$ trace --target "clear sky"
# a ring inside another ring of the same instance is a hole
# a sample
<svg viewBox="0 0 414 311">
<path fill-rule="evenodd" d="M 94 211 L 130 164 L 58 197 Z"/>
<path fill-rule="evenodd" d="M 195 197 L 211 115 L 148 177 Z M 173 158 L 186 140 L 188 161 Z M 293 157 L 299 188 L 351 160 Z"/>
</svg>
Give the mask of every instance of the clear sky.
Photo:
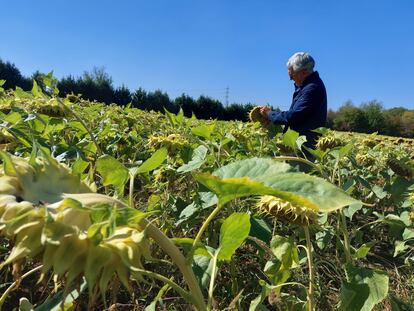
<svg viewBox="0 0 414 311">
<path fill-rule="evenodd" d="M 382 102 L 385 108 L 400 106 L 414 109 L 414 1 L 410 0 L 312 0 L 305 1 L 269 0 L 265 1 L 207 0 L 74 0 L 8 1 L 0 0 L 0 59 L 14 63 L 27 77 L 37 70 L 44 72 L 53 71 L 58 78 L 69 75 L 80 76 L 84 71 L 103 66 L 112 77 L 115 86 L 125 85 L 132 90 L 141 87 L 148 91 L 159 89 L 168 93 L 172 99 L 184 93 L 196 98 L 203 93 L 225 103 L 226 87 L 229 87 L 228 102 L 268 104 L 284 109 L 289 107 L 294 86 L 287 76 L 286 61 L 296 51 L 307 51 L 316 59 L 316 67 L 327 87 L 329 108 L 336 109 L 346 101 L 351 100 L 356 104 L 376 99 Z"/>
</svg>

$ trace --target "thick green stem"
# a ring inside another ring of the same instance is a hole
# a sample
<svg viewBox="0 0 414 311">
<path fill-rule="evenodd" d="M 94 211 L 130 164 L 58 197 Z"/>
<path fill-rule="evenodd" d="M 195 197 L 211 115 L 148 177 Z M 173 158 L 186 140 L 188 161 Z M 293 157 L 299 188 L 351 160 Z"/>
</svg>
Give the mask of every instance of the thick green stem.
<svg viewBox="0 0 414 311">
<path fill-rule="evenodd" d="M 239 291 L 237 280 L 237 272 L 235 263 L 233 258 L 232 258 L 229 264 L 230 264 L 230 272 L 232 283 L 232 294 L 234 298 L 238 293 Z"/>
<path fill-rule="evenodd" d="M 3 305 L 7 297 L 12 290 L 25 278 L 29 276 L 35 272 L 43 268 L 43 265 L 41 265 L 29 271 L 23 275 L 22 275 L 20 279 L 13 282 L 7 289 L 0 298 L 0 311 L 1 311 Z"/>
<path fill-rule="evenodd" d="M 341 229 L 344 236 L 344 246 L 345 256 L 346 262 L 347 264 L 352 262 L 352 259 L 350 249 L 350 241 L 349 234 L 347 229 L 347 225 L 345 216 L 342 209 L 339 212 L 340 217 L 340 221 L 339 219 Z"/>
<path fill-rule="evenodd" d="M 202 311 L 206 310 L 206 306 L 204 300 L 204 298 L 195 276 L 191 268 L 191 265 L 188 264 L 184 256 L 172 241 L 161 231 L 157 227 L 153 225 L 147 220 L 143 219 L 140 224 L 146 231 L 149 237 L 151 237 L 161 248 L 165 252 L 169 255 L 174 263 L 179 269 L 183 275 L 184 278 L 194 299 L 194 303 L 198 311 Z"/>
<path fill-rule="evenodd" d="M 211 273 L 211 277 L 209 286 L 208 299 L 207 310 L 211 310 L 212 305 L 213 301 L 213 296 L 215 279 L 217 272 L 217 262 L 219 251 L 220 250 L 217 250 L 212 259 L 213 261 L 213 265 Z"/>
<path fill-rule="evenodd" d="M 143 275 L 147 276 L 151 278 L 157 279 L 167 284 L 172 288 L 187 301 L 194 304 L 194 306 L 197 302 L 194 299 L 190 292 L 187 291 L 171 280 L 160 274 L 150 271 L 133 267 L 130 268 L 133 272 L 137 272 Z"/>
<path fill-rule="evenodd" d="M 192 255 L 194 251 L 196 246 L 200 241 L 202 235 L 207 228 L 209 224 L 218 213 L 219 213 L 223 206 L 219 203 L 215 209 L 213 211 L 207 218 L 204 222 L 197 234 L 194 240 L 191 254 L 190 255 L 190 262 L 192 259 Z"/>
<path fill-rule="evenodd" d="M 314 299 L 314 275 L 313 262 L 312 245 L 308 226 L 305 226 L 304 228 L 306 239 L 308 257 L 309 275 L 309 280 L 308 299 L 309 309 L 310 311 L 314 311 L 315 310 Z"/>
<path fill-rule="evenodd" d="M 129 204 L 131 208 L 134 208 L 133 191 L 134 191 L 134 183 L 135 175 L 131 174 L 130 174 L 129 193 Z"/>
</svg>

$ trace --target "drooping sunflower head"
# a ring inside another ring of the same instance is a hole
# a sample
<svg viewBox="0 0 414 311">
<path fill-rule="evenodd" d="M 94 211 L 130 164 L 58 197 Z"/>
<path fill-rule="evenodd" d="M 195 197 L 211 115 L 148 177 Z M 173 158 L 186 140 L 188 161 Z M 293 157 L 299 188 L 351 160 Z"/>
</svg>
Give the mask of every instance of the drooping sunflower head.
<svg viewBox="0 0 414 311">
<path fill-rule="evenodd" d="M 117 278 L 127 287 L 131 276 L 138 280 L 140 276 L 130 271 L 129 267 L 142 268 L 141 258 L 149 255 L 149 244 L 144 231 L 138 224 L 145 215 L 137 210 L 127 207 L 121 202 L 105 195 L 93 193 L 77 176 L 71 173 L 70 169 L 48 156 L 25 159 L 11 156 L 3 152 L 0 152 L 4 167 L 0 170 L 0 235 L 13 240 L 13 246 L 8 257 L 0 264 L 0 268 L 18 262 L 25 257 L 41 259 L 43 264 L 43 275 L 52 269 L 54 275 L 64 281 L 65 286 L 69 286 L 85 275 L 92 300 L 96 292 L 104 294 L 109 283 Z M 111 215 L 117 215 L 116 228 L 110 222 Z M 98 214 L 99 221 L 95 222 Z"/>
<path fill-rule="evenodd" d="M 1 155 L 3 159 L 3 168 L 0 168 L 0 193 L 14 195 L 20 201 L 28 201 L 34 204 L 45 203 L 54 203 L 61 200 L 63 193 L 74 193 L 91 192 L 91 190 L 87 185 L 80 181 L 79 177 L 71 173 L 70 169 L 64 165 L 59 163 L 55 159 L 46 156 L 42 157 L 37 157 L 31 161 L 27 159 L 7 155 L 6 153 L 2 152 Z"/>
<path fill-rule="evenodd" d="M 259 106 L 257 106 L 250 110 L 249 115 L 249 120 L 252 122 L 258 122 L 264 125 L 268 123 L 268 119 L 261 113 L 261 107 Z"/>
<path fill-rule="evenodd" d="M 169 154 L 173 154 L 176 152 L 181 150 L 186 147 L 190 145 L 189 141 L 181 135 L 179 134 L 171 134 L 167 136 L 156 136 L 154 135 L 149 137 L 148 144 L 150 148 L 157 149 L 164 147 L 168 149 Z"/>
<path fill-rule="evenodd" d="M 290 202 L 284 200 L 274 196 L 269 195 L 265 195 L 260 198 L 256 205 L 258 209 L 262 212 L 272 216 L 279 219 L 287 221 L 287 222 L 303 226 L 307 226 L 316 222 L 318 215 L 315 210 L 302 206 L 295 205 Z"/>
<path fill-rule="evenodd" d="M 343 146 L 344 144 L 342 140 L 337 137 L 333 135 L 328 135 L 330 136 L 324 136 L 319 138 L 316 145 L 317 149 L 319 149 L 323 151 L 334 148 L 334 147 Z"/>
<path fill-rule="evenodd" d="M 367 138 L 364 138 L 362 141 L 362 143 L 363 145 L 368 147 L 371 148 L 375 147 L 377 144 L 378 143 L 376 139 L 372 139 L 371 137 Z"/>
<path fill-rule="evenodd" d="M 394 171 L 397 175 L 410 179 L 414 178 L 414 161 L 410 159 L 398 159 L 392 155 L 390 155 L 387 160 L 386 163 L 391 170 Z"/>
<path fill-rule="evenodd" d="M 359 165 L 366 166 L 370 166 L 374 165 L 377 161 L 377 159 L 373 156 L 369 154 L 365 153 L 363 154 L 357 154 L 356 156 L 356 160 Z"/>
</svg>

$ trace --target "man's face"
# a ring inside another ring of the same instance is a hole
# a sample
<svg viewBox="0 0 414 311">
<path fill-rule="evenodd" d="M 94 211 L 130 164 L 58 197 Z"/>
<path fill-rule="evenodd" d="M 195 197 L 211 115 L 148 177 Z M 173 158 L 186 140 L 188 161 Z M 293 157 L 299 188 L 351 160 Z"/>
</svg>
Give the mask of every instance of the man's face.
<svg viewBox="0 0 414 311">
<path fill-rule="evenodd" d="M 293 70 L 293 67 L 288 67 L 288 74 L 290 78 L 290 80 L 293 80 L 297 86 L 301 86 L 301 85 L 306 77 L 307 77 L 307 71 L 304 69 L 296 71 Z"/>
</svg>

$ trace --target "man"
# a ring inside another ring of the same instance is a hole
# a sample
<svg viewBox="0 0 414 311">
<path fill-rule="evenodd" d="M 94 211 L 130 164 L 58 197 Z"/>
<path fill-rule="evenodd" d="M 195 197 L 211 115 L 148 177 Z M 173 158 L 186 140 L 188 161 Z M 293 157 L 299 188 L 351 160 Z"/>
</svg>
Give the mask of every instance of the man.
<svg viewBox="0 0 414 311">
<path fill-rule="evenodd" d="M 318 134 L 312 131 L 317 128 L 326 126 L 327 112 L 327 99 L 326 90 L 323 82 L 320 78 L 318 72 L 313 70 L 315 63 L 314 59 L 307 52 L 299 52 L 291 56 L 287 63 L 289 78 L 294 81 L 295 90 L 293 94 L 293 99 L 289 110 L 280 112 L 271 111 L 270 107 L 262 107 L 261 112 L 271 122 L 279 124 L 286 125 L 285 131 L 289 128 L 296 131 L 301 135 L 305 135 L 307 139 L 305 146 L 312 148 L 315 146 Z"/>
</svg>

